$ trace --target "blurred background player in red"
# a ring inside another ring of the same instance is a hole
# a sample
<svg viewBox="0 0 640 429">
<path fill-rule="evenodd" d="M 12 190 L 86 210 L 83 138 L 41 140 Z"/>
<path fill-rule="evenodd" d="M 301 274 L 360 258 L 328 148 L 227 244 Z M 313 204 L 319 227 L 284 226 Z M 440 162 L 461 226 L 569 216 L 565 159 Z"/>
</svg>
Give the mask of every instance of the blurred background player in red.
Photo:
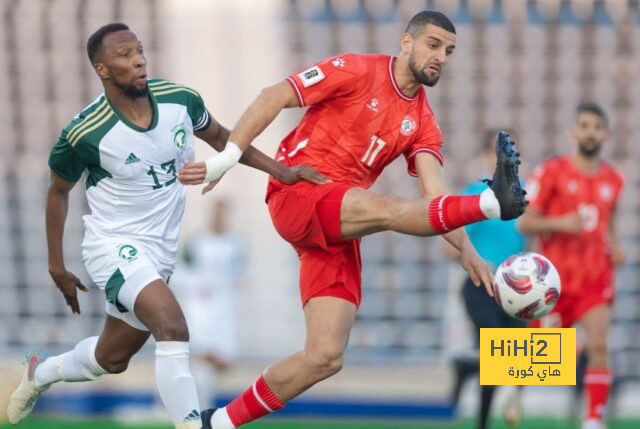
<svg viewBox="0 0 640 429">
<path fill-rule="evenodd" d="M 319 186 L 289 186 L 271 178 L 266 197 L 275 228 L 297 251 L 300 261 L 300 287 L 306 322 L 306 343 L 303 350 L 269 367 L 251 387 L 225 407 L 216 411 L 210 423 L 203 411 L 204 427 L 219 429 L 235 428 L 283 407 L 285 403 L 320 381 L 335 374 L 342 368 L 345 349 L 361 298 L 361 280 L 360 237 L 385 230 L 418 236 L 445 234 L 446 239 L 461 252 L 460 262 L 478 287 L 482 284 L 491 293 L 492 274 L 488 265 L 477 253 L 461 226 L 489 218 L 511 219 L 520 216 L 526 204 L 517 174 L 519 161 L 513 142 L 505 132 L 498 135 L 498 163 L 490 187 L 478 195 L 466 196 L 449 195 L 444 178 L 441 133 L 429 104 L 423 85 L 434 86 L 455 46 L 455 26 L 443 13 L 424 10 L 413 17 L 402 36 L 400 56 L 344 54 L 321 62 L 264 90 L 245 112 L 233 129 L 224 151 L 204 162 L 188 164 L 181 171 L 180 180 L 188 185 L 216 180 L 237 162 L 238 157 L 285 107 L 310 106 L 299 124 L 281 143 L 275 159 L 290 166 L 305 161 L 333 181 Z M 406 156 L 409 174 L 417 176 L 423 198 L 410 200 L 367 191 L 387 165 L 400 155 Z"/>
<path fill-rule="evenodd" d="M 522 233 L 535 235 L 539 238 L 541 252 L 551 260 L 558 270 L 562 283 L 562 293 L 554 311 L 533 325 L 543 327 L 569 327 L 576 323 L 580 323 L 586 338 L 586 350 L 589 364 L 584 377 L 584 385 L 588 400 L 583 429 L 604 429 L 603 414 L 612 380 L 607 353 L 607 342 L 611 313 L 611 305 L 614 295 L 614 266 L 624 263 L 625 253 L 619 242 L 614 225 L 616 205 L 623 186 L 622 176 L 600 156 L 603 145 L 609 136 L 609 126 L 606 114 L 600 105 L 593 103 L 582 103 L 577 106 L 575 122 L 570 134 L 577 144 L 572 154 L 550 159 L 537 168 L 527 184 L 531 205 L 518 223 Z"/>
<path fill-rule="evenodd" d="M 452 393 L 452 402 L 454 406 L 458 405 L 461 392 L 466 380 L 478 374 L 480 365 L 478 352 L 480 341 L 480 328 L 512 328 L 525 327 L 525 322 L 511 317 L 502 310 L 491 296 L 473 285 L 471 278 L 467 276 L 461 288 L 461 293 L 467 315 L 473 324 L 474 344 L 474 355 L 462 355 L 454 357 L 454 383 Z M 491 266 L 494 271 L 505 259 L 514 254 L 525 250 L 525 237 L 516 229 L 516 220 L 502 221 L 492 219 L 464 226 L 472 243 L 479 253 Z M 485 133 L 477 159 L 482 175 L 486 177 L 495 167 L 497 161 L 495 153 L 497 129 L 488 129 Z M 496 385 L 481 385 L 480 390 L 479 407 L 476 427 L 483 429 L 489 428 L 489 418 Z M 521 419 L 522 409 L 520 398 L 520 389 L 512 389 L 504 404 L 504 413 L 506 421 L 511 425 L 517 425 Z M 488 186 L 484 181 L 476 180 L 463 188 L 461 195 L 472 195 L 482 193 Z M 460 256 L 459 252 L 447 242 L 443 242 L 443 248 L 451 259 L 457 261 Z"/>
</svg>

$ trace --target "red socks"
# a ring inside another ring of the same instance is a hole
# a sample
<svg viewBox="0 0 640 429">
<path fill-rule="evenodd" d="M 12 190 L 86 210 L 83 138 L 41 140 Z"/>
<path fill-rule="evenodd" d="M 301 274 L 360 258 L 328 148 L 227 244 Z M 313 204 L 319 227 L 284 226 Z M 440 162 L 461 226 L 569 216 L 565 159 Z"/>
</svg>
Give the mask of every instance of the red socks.
<svg viewBox="0 0 640 429">
<path fill-rule="evenodd" d="M 606 405 L 612 378 L 611 371 L 607 368 L 590 368 L 586 370 L 584 378 L 584 384 L 587 394 L 588 401 L 587 414 L 587 419 L 593 419 L 602 420 L 603 416 L 603 412 Z"/>
<path fill-rule="evenodd" d="M 459 196 L 441 195 L 431 200 L 428 209 L 428 214 L 430 225 L 436 232 L 443 234 L 465 225 L 487 219 L 480 207 L 480 195 Z"/>
<path fill-rule="evenodd" d="M 261 376 L 252 386 L 226 406 L 226 410 L 231 421 L 236 428 L 241 425 L 252 421 L 272 412 L 281 409 L 284 405 L 272 391 Z"/>
</svg>

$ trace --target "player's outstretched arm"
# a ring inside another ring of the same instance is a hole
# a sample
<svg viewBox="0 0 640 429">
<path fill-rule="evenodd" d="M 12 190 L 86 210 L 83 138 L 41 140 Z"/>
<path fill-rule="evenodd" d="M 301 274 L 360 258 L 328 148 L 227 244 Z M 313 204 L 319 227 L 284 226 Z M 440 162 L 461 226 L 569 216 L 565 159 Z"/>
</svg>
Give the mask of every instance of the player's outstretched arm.
<svg viewBox="0 0 640 429">
<path fill-rule="evenodd" d="M 243 154 L 249 147 L 254 138 L 260 134 L 275 118 L 283 108 L 297 106 L 298 100 L 293 90 L 287 82 L 283 82 L 264 89 L 243 114 L 232 131 L 223 151 L 204 161 L 205 168 L 204 179 L 197 181 L 201 171 L 192 170 L 192 165 L 188 165 L 182 170 L 190 177 L 185 177 L 182 182 L 188 184 L 195 184 L 214 181 L 218 179 L 238 162 Z"/>
<path fill-rule="evenodd" d="M 237 144 L 240 149 L 244 151 L 259 134 L 275 119 L 282 109 L 289 107 L 297 107 L 299 103 L 298 99 L 293 89 L 288 82 L 284 81 L 274 85 L 263 89 L 258 96 L 242 115 L 231 132 L 229 140 Z"/>
<path fill-rule="evenodd" d="M 66 270 L 63 257 L 63 239 L 64 227 L 68 211 L 68 201 L 69 193 L 75 183 L 63 179 L 53 171 L 51 173 L 51 180 L 47 195 L 46 214 L 46 230 L 48 253 L 49 272 L 55 283 L 65 298 L 67 305 L 70 306 L 73 313 L 81 314 L 76 289 L 79 289 L 86 292 L 88 288 L 82 284 L 78 278 L 72 273 Z"/>
<path fill-rule="evenodd" d="M 326 183 L 330 180 L 309 166 L 303 164 L 298 166 L 289 167 L 276 161 L 259 150 L 250 145 L 243 153 L 238 162 L 265 172 L 271 175 L 280 181 L 287 184 L 293 184 L 300 180 L 306 180 L 318 184 Z M 195 132 L 195 135 L 206 142 L 217 151 L 221 153 L 225 149 L 230 133 L 225 127 L 212 118 L 211 124 L 204 130 Z M 179 177 L 181 181 L 186 184 L 197 184 L 202 183 L 206 174 L 206 164 L 203 162 L 199 163 L 190 163 L 181 171 Z M 203 189 L 203 193 L 207 193 L 217 182 L 216 180 Z"/>
<path fill-rule="evenodd" d="M 493 278 L 489 265 L 482 259 L 475 249 L 468 237 L 464 228 L 459 228 L 443 235 L 444 239 L 448 241 L 459 253 L 459 261 L 463 268 L 468 272 L 471 279 L 476 286 L 484 285 L 487 292 L 490 296 L 493 296 L 492 288 Z M 418 174 L 420 189 L 423 196 L 430 199 L 440 195 L 445 195 L 449 194 L 446 184 L 443 167 L 437 159 L 432 155 L 428 153 L 418 153 L 415 158 L 416 169 Z"/>
</svg>

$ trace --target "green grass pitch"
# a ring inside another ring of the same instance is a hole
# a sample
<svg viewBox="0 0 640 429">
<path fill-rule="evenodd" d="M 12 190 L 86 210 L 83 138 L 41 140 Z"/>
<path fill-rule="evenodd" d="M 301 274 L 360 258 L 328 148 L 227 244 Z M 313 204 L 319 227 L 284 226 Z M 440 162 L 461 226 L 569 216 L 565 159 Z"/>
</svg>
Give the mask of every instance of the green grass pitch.
<svg viewBox="0 0 640 429">
<path fill-rule="evenodd" d="M 257 422 L 244 426 L 248 429 L 380 429 L 471 429 L 476 427 L 472 420 L 466 420 L 458 422 L 421 422 L 381 421 L 383 422 L 355 420 L 282 420 L 270 419 L 262 422 Z M 79 429 L 83 428 L 98 429 L 171 429 L 171 425 L 164 424 L 126 424 L 113 422 L 106 420 L 62 420 L 35 418 L 31 418 L 16 426 L 5 424 L 0 424 L 0 429 L 14 428 L 19 429 Z M 560 420 L 546 419 L 529 419 L 522 422 L 518 429 L 579 429 L 579 423 Z M 640 420 L 611 421 L 608 429 L 636 429 L 640 427 Z M 508 429 L 498 418 L 492 425 L 492 429 Z"/>
</svg>

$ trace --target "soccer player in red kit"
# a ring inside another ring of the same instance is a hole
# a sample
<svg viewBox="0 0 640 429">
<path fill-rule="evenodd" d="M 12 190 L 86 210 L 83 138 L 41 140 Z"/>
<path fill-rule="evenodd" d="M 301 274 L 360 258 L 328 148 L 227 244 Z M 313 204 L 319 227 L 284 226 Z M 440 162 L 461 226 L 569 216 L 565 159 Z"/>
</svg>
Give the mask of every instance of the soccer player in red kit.
<svg viewBox="0 0 640 429">
<path fill-rule="evenodd" d="M 530 206 L 519 222 L 519 229 L 526 234 L 536 234 L 539 238 L 542 253 L 552 261 L 558 270 L 562 283 L 562 294 L 554 310 L 535 324 L 541 327 L 569 327 L 576 323 L 582 324 L 586 335 L 586 348 L 589 364 L 584 379 L 588 400 L 587 414 L 583 429 L 603 429 L 602 417 L 611 381 L 611 372 L 608 366 L 606 341 L 608 332 L 614 284 L 613 280 L 614 266 L 624 262 L 625 255 L 614 231 L 614 217 L 616 205 L 624 182 L 618 172 L 600 157 L 601 147 L 608 137 L 608 122 L 604 110 L 595 103 L 582 103 L 577 108 L 576 121 L 571 133 L 577 145 L 573 154 L 550 159 L 535 170 L 526 187 L 529 193 Z"/>
<path fill-rule="evenodd" d="M 439 12 L 425 11 L 413 16 L 402 36 L 400 56 L 343 54 L 318 63 L 263 91 L 238 121 L 223 152 L 204 162 L 187 165 L 180 173 L 180 180 L 189 185 L 217 179 L 234 164 L 242 150 L 286 107 L 309 106 L 300 123 L 280 144 L 275 159 L 288 165 L 307 163 L 332 180 L 328 183 L 312 186 L 289 186 L 271 178 L 267 192 L 268 206 L 275 228 L 297 251 L 300 262 L 300 288 L 307 329 L 305 349 L 269 367 L 254 385 L 224 408 L 203 411 L 203 427 L 219 429 L 235 428 L 283 407 L 284 403 L 341 369 L 345 350 L 361 297 L 361 264 L 359 248 L 360 237 L 385 230 L 420 236 L 443 234 L 461 253 L 461 263 L 478 287 L 481 283 L 490 292 L 492 276 L 488 266 L 476 252 L 461 226 L 489 218 L 511 219 L 520 215 L 527 205 L 517 175 L 519 160 L 513 142 L 505 132 L 498 135 L 496 171 L 489 188 L 477 196 L 448 196 L 443 175 L 442 137 L 422 85 L 435 86 L 443 67 L 455 46 L 455 28 L 449 19 Z M 406 157 L 409 174 L 417 177 L 424 198 L 412 200 L 375 194 L 367 190 L 386 166 L 401 154 Z"/>
</svg>

